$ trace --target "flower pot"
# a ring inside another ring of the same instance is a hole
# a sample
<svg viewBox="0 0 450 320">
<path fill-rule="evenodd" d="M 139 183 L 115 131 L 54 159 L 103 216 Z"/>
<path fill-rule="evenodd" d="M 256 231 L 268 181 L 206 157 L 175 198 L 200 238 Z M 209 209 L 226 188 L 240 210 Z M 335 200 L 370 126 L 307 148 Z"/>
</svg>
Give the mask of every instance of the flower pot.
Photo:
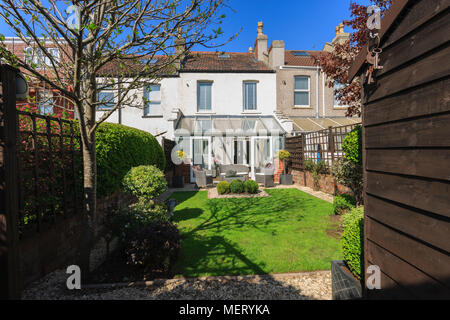
<svg viewBox="0 0 450 320">
<path fill-rule="evenodd" d="M 293 179 L 292 175 L 288 174 L 284 175 L 286 174 L 281 174 L 280 177 L 280 184 L 283 185 L 292 185 L 293 183 Z"/>
<path fill-rule="evenodd" d="M 355 277 L 352 274 L 346 265 L 344 261 L 340 260 L 331 262 L 332 284 L 332 300 L 353 300 L 362 299 L 362 289 L 361 282 Z"/>
<path fill-rule="evenodd" d="M 182 176 L 173 176 L 172 181 L 172 187 L 175 188 L 183 188 L 184 186 L 184 177 Z"/>
</svg>

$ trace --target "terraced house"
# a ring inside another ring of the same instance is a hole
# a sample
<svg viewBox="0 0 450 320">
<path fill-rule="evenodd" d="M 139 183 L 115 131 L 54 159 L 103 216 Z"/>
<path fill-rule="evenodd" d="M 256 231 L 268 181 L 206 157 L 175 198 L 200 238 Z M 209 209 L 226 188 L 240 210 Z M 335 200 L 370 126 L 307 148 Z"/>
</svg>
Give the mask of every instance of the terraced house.
<svg viewBox="0 0 450 320">
<path fill-rule="evenodd" d="M 331 126 L 335 127 L 362 122 L 360 118 L 346 118 L 347 105 L 343 105 L 335 98 L 334 89 L 341 84 L 336 83 L 334 88 L 328 88 L 326 75 L 316 63 L 313 57 L 323 52 L 332 51 L 335 43 L 345 42 L 350 35 L 344 32 L 344 25 L 340 24 L 336 29 L 336 37 L 330 42 L 326 43 L 322 51 L 294 50 L 286 50 L 284 40 L 274 40 L 268 49 L 268 36 L 263 33 L 263 22 L 258 22 L 257 38 L 255 42 L 255 57 L 277 72 L 277 115 L 280 120 L 286 123 L 290 122 L 290 133 L 315 131 L 325 129 Z"/>
<path fill-rule="evenodd" d="M 248 166 L 253 177 L 268 164 L 272 162 L 277 152 L 283 148 L 286 131 L 283 123 L 276 118 L 276 72 L 266 64 L 258 59 L 251 53 L 191 52 L 179 61 L 177 71 L 172 74 L 159 74 L 160 79 L 150 83 L 137 93 L 136 105 L 125 106 L 115 112 L 107 121 L 119 123 L 147 131 L 160 138 L 164 137 L 176 141 L 180 149 L 186 153 L 191 167 L 191 181 L 194 181 L 192 169 L 195 165 L 211 170 L 215 163 L 226 164 L 240 164 Z M 108 96 L 117 96 L 107 91 L 99 91 L 99 101 L 108 101 Z M 99 106 L 98 118 L 111 107 L 106 103 Z M 104 70 L 102 77 L 114 77 L 114 67 Z M 158 64 L 161 58 L 157 58 L 153 63 Z M 180 46 L 184 45 L 182 41 L 178 41 Z"/>
</svg>

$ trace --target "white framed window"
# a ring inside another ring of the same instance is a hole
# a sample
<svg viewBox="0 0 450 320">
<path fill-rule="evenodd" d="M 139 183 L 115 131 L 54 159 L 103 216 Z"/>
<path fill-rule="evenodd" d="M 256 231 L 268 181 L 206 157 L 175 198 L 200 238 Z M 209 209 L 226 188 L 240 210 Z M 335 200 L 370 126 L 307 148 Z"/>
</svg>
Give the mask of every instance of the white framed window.
<svg viewBox="0 0 450 320">
<path fill-rule="evenodd" d="M 337 109 L 344 109 L 348 108 L 348 105 L 343 104 L 342 102 L 338 100 L 338 97 L 336 93 L 336 90 L 339 90 L 345 87 L 345 85 L 338 82 L 339 81 L 334 81 L 334 86 L 333 90 L 334 98 L 334 108 Z"/>
<path fill-rule="evenodd" d="M 98 105 L 97 110 L 100 111 L 107 111 L 113 109 L 115 104 L 114 97 L 114 92 L 111 90 L 100 90 L 97 95 L 99 104 Z"/>
<path fill-rule="evenodd" d="M 199 81 L 197 84 L 197 109 L 199 112 L 206 111 L 211 111 L 212 109 L 212 82 L 203 82 Z"/>
<path fill-rule="evenodd" d="M 54 111 L 53 104 L 54 106 L 54 101 L 53 92 L 49 90 L 38 91 L 38 99 L 37 103 L 39 111 L 40 114 L 45 115 L 53 115 Z"/>
<path fill-rule="evenodd" d="M 294 81 L 294 106 L 297 107 L 309 108 L 310 106 L 310 77 L 306 76 L 295 76 Z"/>
<path fill-rule="evenodd" d="M 151 85 L 150 85 L 145 88 L 144 99 L 144 116 L 149 116 L 160 115 L 162 114 L 161 103 L 161 88 L 160 84 L 153 84 Z"/>
<path fill-rule="evenodd" d="M 32 63 L 36 64 L 37 67 L 43 67 L 44 65 L 48 66 L 52 66 L 51 59 L 46 55 L 44 53 L 40 48 L 36 48 L 28 47 L 24 49 L 25 59 L 25 60 L 28 64 Z M 60 52 L 58 48 L 47 48 L 48 53 L 52 56 L 53 60 L 55 63 L 59 63 L 60 59 Z"/>
<path fill-rule="evenodd" d="M 245 81 L 243 84 L 243 95 L 244 107 L 244 111 L 252 111 L 257 110 L 257 82 L 255 81 Z"/>
</svg>

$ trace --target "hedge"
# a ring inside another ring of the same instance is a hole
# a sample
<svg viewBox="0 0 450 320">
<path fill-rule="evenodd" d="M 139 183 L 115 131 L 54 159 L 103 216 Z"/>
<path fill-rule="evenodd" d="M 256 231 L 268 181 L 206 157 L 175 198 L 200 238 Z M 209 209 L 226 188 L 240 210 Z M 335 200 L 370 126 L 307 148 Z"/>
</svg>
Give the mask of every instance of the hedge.
<svg viewBox="0 0 450 320">
<path fill-rule="evenodd" d="M 364 236 L 364 207 L 353 208 L 350 212 L 343 215 L 343 229 L 342 243 L 344 260 L 345 260 L 351 272 L 359 279 L 361 279 L 362 270 L 364 270 L 363 250 Z"/>
<path fill-rule="evenodd" d="M 343 195 L 338 195 L 334 197 L 333 206 L 335 215 L 341 215 L 341 214 L 346 212 L 346 211 L 350 210 L 356 206 L 356 200 L 354 196 L 346 194 L 341 194 Z"/>
<path fill-rule="evenodd" d="M 165 166 L 165 156 L 163 151 L 157 140 L 149 133 L 133 128 L 118 124 L 108 123 L 102 123 L 98 128 L 96 132 L 97 178 L 97 191 L 99 196 L 108 195 L 118 190 L 122 187 L 122 181 L 124 177 L 131 168 L 143 165 L 153 165 L 164 171 Z"/>
<path fill-rule="evenodd" d="M 345 155 L 345 158 L 351 161 L 356 164 L 360 164 L 362 160 L 362 127 L 358 124 L 351 132 L 347 134 L 343 141 L 342 148 Z"/>
</svg>

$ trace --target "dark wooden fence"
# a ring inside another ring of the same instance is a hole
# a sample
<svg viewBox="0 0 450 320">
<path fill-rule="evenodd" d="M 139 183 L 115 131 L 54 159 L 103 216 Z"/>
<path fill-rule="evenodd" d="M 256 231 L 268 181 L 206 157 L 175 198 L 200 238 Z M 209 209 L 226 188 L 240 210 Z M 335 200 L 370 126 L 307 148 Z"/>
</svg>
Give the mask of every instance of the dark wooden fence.
<svg viewBox="0 0 450 320">
<path fill-rule="evenodd" d="M 70 261 L 74 261 L 79 253 L 76 247 L 82 227 L 81 219 L 82 187 L 82 155 L 80 151 L 80 137 L 75 123 L 67 120 L 16 110 L 15 81 L 18 70 L 6 65 L 0 65 L 1 88 L 0 103 L 0 298 L 20 298 L 20 291 L 23 286 Z"/>
<path fill-rule="evenodd" d="M 364 246 L 365 266 L 376 265 L 381 268 L 381 290 L 366 290 L 367 298 L 399 299 L 450 299 L 450 77 L 450 12 L 448 0 L 426 0 L 410 1 L 402 0 L 395 2 L 383 20 L 381 33 L 381 65 L 385 67 L 375 75 L 376 82 L 373 87 L 365 86 L 363 113 L 363 140 L 365 179 L 365 239 Z M 367 51 L 365 47 L 356 67 L 365 85 L 366 66 L 362 67 Z"/>
<path fill-rule="evenodd" d="M 76 124 L 71 121 L 17 110 L 18 119 L 19 199 L 19 230 L 21 239 L 29 234 L 47 229 L 59 219 L 63 219 L 71 215 L 75 215 L 81 212 L 82 194 L 82 156 L 80 148 L 81 143 Z"/>
<path fill-rule="evenodd" d="M 286 145 L 285 149 L 291 153 L 289 168 L 300 171 L 304 169 L 304 161 L 309 159 L 315 162 L 325 162 L 330 166 L 337 160 L 343 157 L 344 155 L 342 148 L 342 144 L 346 135 L 350 132 L 357 126 L 362 124 L 354 124 L 350 125 L 337 127 L 330 127 L 326 129 L 318 131 L 306 133 L 302 133 L 296 136 L 286 138 Z"/>
</svg>

